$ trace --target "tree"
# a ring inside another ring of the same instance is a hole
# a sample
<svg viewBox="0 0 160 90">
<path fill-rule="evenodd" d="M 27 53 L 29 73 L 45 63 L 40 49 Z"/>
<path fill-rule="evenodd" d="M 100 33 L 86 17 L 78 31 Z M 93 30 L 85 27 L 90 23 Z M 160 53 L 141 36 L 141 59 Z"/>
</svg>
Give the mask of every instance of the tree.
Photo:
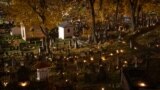
<svg viewBox="0 0 160 90">
<path fill-rule="evenodd" d="M 55 28 L 63 19 L 65 13 L 69 13 L 71 4 L 72 1 L 64 1 L 66 2 L 59 0 L 12 0 L 9 6 L 10 7 L 6 7 L 7 17 L 7 19 L 13 20 L 17 23 L 22 22 L 25 24 L 23 25 L 29 26 L 36 25 L 40 26 L 41 30 L 46 37 L 45 40 L 46 52 L 49 53 L 50 51 L 49 46 L 49 42 L 51 38 L 50 34 L 49 34 L 51 29 Z"/>
<path fill-rule="evenodd" d="M 99 9 L 102 10 L 103 6 L 102 8 L 103 4 L 103 0 L 100 0 L 99 3 Z"/>
<path fill-rule="evenodd" d="M 92 33 L 91 37 L 94 43 L 97 43 L 97 40 L 95 32 L 96 31 L 95 28 L 95 13 L 94 6 L 95 0 L 89 0 L 90 5 L 91 9 L 92 21 Z"/>
<path fill-rule="evenodd" d="M 119 6 L 120 0 L 116 0 L 116 19 L 115 17 L 116 21 L 118 20 L 118 16 Z"/>
<path fill-rule="evenodd" d="M 132 26 L 132 30 L 135 30 L 135 15 L 137 6 L 138 0 L 129 0 L 130 7 L 131 13 Z"/>
<path fill-rule="evenodd" d="M 144 4 L 144 0 L 141 0 L 141 2 L 138 0 L 129 0 L 129 2 L 131 14 L 132 28 L 133 32 L 136 28 L 137 24 L 140 12 L 142 9 L 142 5 Z"/>
</svg>

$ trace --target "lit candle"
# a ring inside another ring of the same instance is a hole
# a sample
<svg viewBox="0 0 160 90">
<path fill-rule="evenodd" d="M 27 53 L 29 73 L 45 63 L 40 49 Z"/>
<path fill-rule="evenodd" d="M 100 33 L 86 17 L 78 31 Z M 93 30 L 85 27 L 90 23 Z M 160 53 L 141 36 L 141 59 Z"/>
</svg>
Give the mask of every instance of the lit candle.
<svg viewBox="0 0 160 90">
<path fill-rule="evenodd" d="M 105 88 L 101 88 L 101 90 L 105 90 Z"/>
<path fill-rule="evenodd" d="M 90 57 L 90 60 L 93 61 L 95 59 L 92 57 Z"/>
<path fill-rule="evenodd" d="M 106 60 L 105 56 L 103 56 L 101 57 L 102 61 L 105 61 Z"/>
<path fill-rule="evenodd" d="M 113 53 L 110 53 L 110 56 L 113 56 Z"/>
<path fill-rule="evenodd" d="M 123 53 L 125 51 L 121 49 L 120 52 Z"/>
<path fill-rule="evenodd" d="M 19 85 L 23 87 L 25 87 L 29 84 L 26 80 L 25 82 L 20 82 Z"/>
<path fill-rule="evenodd" d="M 140 82 L 139 81 L 138 86 L 142 87 L 146 87 L 147 86 L 145 82 Z"/>
</svg>

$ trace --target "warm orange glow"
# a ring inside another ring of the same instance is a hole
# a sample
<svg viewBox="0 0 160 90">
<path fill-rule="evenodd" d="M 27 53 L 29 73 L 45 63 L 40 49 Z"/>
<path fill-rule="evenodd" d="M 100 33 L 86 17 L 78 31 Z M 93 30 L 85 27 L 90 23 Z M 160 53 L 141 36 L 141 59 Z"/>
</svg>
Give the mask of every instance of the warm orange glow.
<svg viewBox="0 0 160 90">
<path fill-rule="evenodd" d="M 159 47 L 159 45 L 156 45 L 156 47 Z"/>
<path fill-rule="evenodd" d="M 126 44 L 126 42 L 124 41 L 121 42 L 124 44 Z"/>
<path fill-rule="evenodd" d="M 146 87 L 147 86 L 145 82 L 140 82 L 139 81 L 138 86 L 142 87 Z"/>
<path fill-rule="evenodd" d="M 125 51 L 121 49 L 120 52 L 123 53 Z"/>
<path fill-rule="evenodd" d="M 92 57 L 90 57 L 90 60 L 93 61 L 95 59 Z"/>
<path fill-rule="evenodd" d="M 8 84 L 7 80 L 6 82 L 3 82 L 3 85 L 6 87 Z"/>
<path fill-rule="evenodd" d="M 135 50 L 137 50 L 137 47 L 134 47 Z"/>
<path fill-rule="evenodd" d="M 119 52 L 119 50 L 116 50 L 117 55 Z"/>
<path fill-rule="evenodd" d="M 105 88 L 101 88 L 101 90 L 105 90 Z"/>
<path fill-rule="evenodd" d="M 110 56 L 113 56 L 113 53 L 110 53 Z"/>
<path fill-rule="evenodd" d="M 24 82 L 20 82 L 19 85 L 23 87 L 25 87 L 30 83 L 26 81 Z"/>
<path fill-rule="evenodd" d="M 68 82 L 68 79 L 64 80 L 67 82 Z"/>
<path fill-rule="evenodd" d="M 101 57 L 102 61 L 105 61 L 106 60 L 105 56 L 103 56 Z"/>
<path fill-rule="evenodd" d="M 125 61 L 123 62 L 126 64 L 129 62 Z"/>
</svg>

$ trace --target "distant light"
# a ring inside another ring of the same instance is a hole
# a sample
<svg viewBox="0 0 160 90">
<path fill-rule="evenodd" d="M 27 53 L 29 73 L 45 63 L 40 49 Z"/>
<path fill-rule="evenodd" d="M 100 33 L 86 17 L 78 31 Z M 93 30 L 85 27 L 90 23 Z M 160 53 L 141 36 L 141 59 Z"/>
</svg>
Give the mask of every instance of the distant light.
<svg viewBox="0 0 160 90">
<path fill-rule="evenodd" d="M 138 86 L 142 87 L 146 87 L 147 86 L 145 82 L 140 82 L 139 81 Z"/>
<path fill-rule="evenodd" d="M 88 50 L 91 52 L 92 50 L 93 49 Z"/>
<path fill-rule="evenodd" d="M 66 59 L 69 60 L 69 58 Z"/>
<path fill-rule="evenodd" d="M 76 55 L 75 58 L 78 58 Z"/>
<path fill-rule="evenodd" d="M 125 61 L 123 62 L 126 64 L 129 62 Z"/>
<path fill-rule="evenodd" d="M 61 73 L 64 75 L 65 73 L 66 72 Z"/>
<path fill-rule="evenodd" d="M 134 47 L 135 50 L 137 50 L 137 47 Z"/>
<path fill-rule="evenodd" d="M 53 49 L 56 49 L 56 47 L 53 47 Z"/>
<path fill-rule="evenodd" d="M 157 47 L 159 47 L 158 43 L 156 46 Z"/>
<path fill-rule="evenodd" d="M 116 69 L 119 69 L 119 66 L 117 64 Z"/>
<path fill-rule="evenodd" d="M 88 61 L 84 60 L 83 62 L 86 63 Z"/>
<path fill-rule="evenodd" d="M 68 82 L 68 79 L 66 79 L 65 82 Z"/>
<path fill-rule="evenodd" d="M 11 70 L 7 69 L 6 72 L 10 73 L 10 71 Z"/>
<path fill-rule="evenodd" d="M 78 77 L 79 74 L 80 73 L 76 73 Z"/>
<path fill-rule="evenodd" d="M 100 46 L 98 44 L 97 48 L 100 49 Z"/>
<path fill-rule="evenodd" d="M 113 53 L 110 53 L 110 56 L 113 56 Z"/>
<path fill-rule="evenodd" d="M 50 62 L 51 60 L 52 62 L 52 58 L 48 58 Z"/>
<path fill-rule="evenodd" d="M 116 50 L 117 55 L 119 52 L 119 50 Z"/>
<path fill-rule="evenodd" d="M 34 56 L 37 60 L 38 56 L 37 55 Z"/>
<path fill-rule="evenodd" d="M 123 53 L 125 51 L 121 49 L 120 52 Z"/>
<path fill-rule="evenodd" d="M 38 81 L 40 81 L 40 77 L 39 76 L 35 79 Z"/>
<path fill-rule="evenodd" d="M 121 42 L 124 44 L 127 42 L 123 41 Z"/>
</svg>

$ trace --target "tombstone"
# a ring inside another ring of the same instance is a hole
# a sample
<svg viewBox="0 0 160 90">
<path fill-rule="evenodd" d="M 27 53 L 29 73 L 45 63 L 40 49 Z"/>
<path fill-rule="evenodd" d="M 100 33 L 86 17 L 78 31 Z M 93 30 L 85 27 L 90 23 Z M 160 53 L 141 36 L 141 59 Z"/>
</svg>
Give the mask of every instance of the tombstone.
<svg viewBox="0 0 160 90">
<path fill-rule="evenodd" d="M 78 44 L 76 39 L 74 42 L 74 48 L 78 48 Z"/>
<path fill-rule="evenodd" d="M 38 51 L 39 55 L 40 53 L 41 55 L 42 47 L 39 47 Z"/>
<path fill-rule="evenodd" d="M 21 55 L 24 56 L 24 52 L 21 51 Z"/>
<path fill-rule="evenodd" d="M 119 40 L 121 40 L 121 34 L 119 32 L 118 39 Z"/>
<path fill-rule="evenodd" d="M 117 67 L 116 67 L 118 70 L 119 63 L 120 59 L 119 61 L 119 57 L 117 57 Z"/>
<path fill-rule="evenodd" d="M 103 33 L 103 39 L 106 39 L 106 32 L 107 34 L 106 29 Z"/>
<path fill-rule="evenodd" d="M 44 39 L 42 39 L 41 46 L 43 49 L 44 47 Z"/>
<path fill-rule="evenodd" d="M 52 40 L 50 38 L 49 42 L 49 46 L 50 46 L 54 45 L 52 44 Z"/>
<path fill-rule="evenodd" d="M 138 64 L 137 57 L 134 57 L 135 62 L 134 67 L 137 68 L 138 66 Z"/>
<path fill-rule="evenodd" d="M 69 48 L 73 47 L 72 46 L 72 43 L 71 45 L 72 41 L 70 39 L 69 41 Z"/>
<path fill-rule="evenodd" d="M 132 48 L 133 47 L 131 39 L 129 43 L 130 48 Z"/>
<path fill-rule="evenodd" d="M 81 47 L 82 45 L 83 44 L 79 41 L 81 40 L 77 40 L 78 47 Z"/>
</svg>

